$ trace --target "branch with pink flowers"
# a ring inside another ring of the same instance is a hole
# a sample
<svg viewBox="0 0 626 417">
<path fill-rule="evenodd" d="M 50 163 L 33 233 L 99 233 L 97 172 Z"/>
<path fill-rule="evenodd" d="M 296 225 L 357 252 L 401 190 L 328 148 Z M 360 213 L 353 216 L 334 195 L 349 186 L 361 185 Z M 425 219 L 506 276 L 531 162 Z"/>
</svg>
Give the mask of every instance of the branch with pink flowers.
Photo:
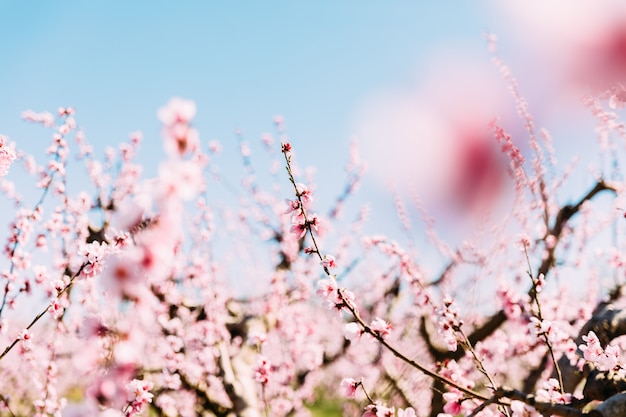
<svg viewBox="0 0 626 417">
<path fill-rule="evenodd" d="M 461 358 L 466 351 L 471 353 L 479 369 L 489 380 L 490 395 L 482 394 L 442 375 L 403 354 L 386 340 L 386 336 L 391 332 L 391 326 L 379 317 L 369 325 L 361 316 L 356 305 L 354 294 L 345 288 L 340 288 L 330 271 L 337 266 L 334 257 L 322 254 L 314 233 L 318 225 L 318 219 L 307 212 L 312 198 L 306 186 L 296 182 L 291 167 L 291 143 L 282 143 L 288 177 L 293 186 L 296 199 L 289 202 L 289 211 L 294 213 L 292 220 L 293 225 L 291 231 L 301 239 L 309 236 L 313 245 L 306 252 L 316 255 L 327 278 L 318 281 L 318 294 L 325 298 L 329 306 L 339 311 L 348 311 L 354 321 L 345 326 L 351 340 L 355 335 L 367 334 L 394 356 L 424 374 L 462 394 L 458 400 L 458 404 L 469 399 L 478 400 L 471 416 L 477 415 L 491 404 L 501 406 L 503 414 L 508 415 L 510 411 L 520 412 L 528 406 L 530 410 L 536 410 L 543 414 L 549 414 L 567 417 L 576 417 L 588 415 L 612 416 L 614 414 L 597 414 L 608 407 L 600 408 L 590 414 L 580 410 L 580 399 L 573 406 L 571 396 L 565 396 L 565 388 L 559 365 L 555 358 L 555 353 L 545 331 L 539 335 L 543 335 L 554 363 L 558 378 L 554 385 L 544 391 L 546 401 L 541 401 L 533 395 L 526 394 L 520 391 L 497 385 L 486 370 L 481 360 L 473 349 L 473 343 L 477 343 L 489 337 L 505 320 L 499 319 L 496 324 L 489 322 L 474 330 L 468 337 L 461 329 L 462 323 L 454 320 L 447 325 L 449 329 L 462 335 L 462 349 L 453 348 L 446 353 L 441 353 L 442 358 L 450 357 Z M 532 286 L 529 294 L 537 308 L 537 320 L 542 323 L 541 303 L 537 297 L 544 284 L 543 277 L 553 263 L 555 247 L 567 221 L 574 216 L 585 202 L 590 200 L 598 193 L 605 190 L 616 191 L 601 180 L 574 206 L 566 206 L 559 211 L 554 225 L 548 233 L 557 239 L 539 269 L 541 273 L 538 279 L 533 278 Z M 350 387 L 349 398 L 353 397 L 357 388 L 361 387 L 370 405 L 365 411 L 385 408 L 368 394 L 363 382 L 346 378 L 346 387 Z M 610 380 L 613 385 L 618 387 L 621 380 L 606 377 L 602 380 Z M 422 322 L 422 331 L 426 341 L 431 340 Z M 591 378 L 590 385 L 597 384 L 598 378 Z M 449 412 L 457 413 L 462 409 L 457 407 L 454 412 L 448 407 Z M 439 352 L 429 343 L 431 352 Z M 503 313 L 494 317 L 505 317 Z"/>
</svg>

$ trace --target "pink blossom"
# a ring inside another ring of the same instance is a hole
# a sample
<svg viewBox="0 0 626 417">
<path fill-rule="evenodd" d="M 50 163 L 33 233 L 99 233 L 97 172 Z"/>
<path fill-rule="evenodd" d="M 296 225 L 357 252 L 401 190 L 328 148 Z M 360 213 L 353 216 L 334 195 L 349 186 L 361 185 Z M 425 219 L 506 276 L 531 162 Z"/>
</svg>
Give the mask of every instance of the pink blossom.
<svg viewBox="0 0 626 417">
<path fill-rule="evenodd" d="M 250 156 L 251 154 L 251 150 L 249 145 L 247 142 L 243 141 L 240 145 L 240 152 L 242 156 L 246 158 Z"/>
<path fill-rule="evenodd" d="M 545 277 L 543 273 L 538 275 L 536 282 L 535 289 L 537 293 L 541 293 L 545 285 Z"/>
<path fill-rule="evenodd" d="M 329 254 L 325 255 L 322 261 L 320 262 L 323 267 L 329 269 L 336 268 L 337 264 L 336 266 L 335 258 L 331 255 L 327 255 Z"/>
<path fill-rule="evenodd" d="M 292 201 L 293 200 L 286 199 L 287 207 L 287 208 L 284 213 L 287 214 L 288 214 L 300 209 L 300 204 L 298 200 L 297 199 Z"/>
<path fill-rule="evenodd" d="M 320 223 L 319 217 L 315 213 L 311 213 L 313 214 L 309 215 L 309 224 L 313 230 L 314 230 L 318 233 L 319 233 L 319 229 Z"/>
<path fill-rule="evenodd" d="M 576 24 L 581 25 L 574 30 L 581 37 L 576 44 L 577 48 L 572 51 L 572 62 L 567 65 L 577 71 L 575 75 L 578 81 L 587 87 L 599 92 L 605 90 L 611 86 L 626 82 L 625 72 L 626 66 L 626 60 L 624 56 L 624 46 L 626 42 L 626 32 L 624 28 L 624 16 L 623 9 L 619 9 L 618 13 L 605 15 L 601 19 L 594 15 L 595 10 L 589 8 Z"/>
<path fill-rule="evenodd" d="M 37 236 L 35 242 L 36 247 L 43 250 L 47 250 L 47 240 L 45 235 L 44 234 L 40 234 L 38 235 Z"/>
<path fill-rule="evenodd" d="M 307 205 L 309 203 L 313 201 L 312 193 L 311 192 L 304 184 L 298 183 L 296 185 L 297 193 L 298 197 L 302 200 L 303 204 Z"/>
<path fill-rule="evenodd" d="M 85 263 L 80 277 L 93 277 L 101 271 L 102 267 L 102 261 L 108 249 L 107 244 L 96 241 L 85 245 L 77 252 L 85 258 Z"/>
<path fill-rule="evenodd" d="M 96 401 L 101 405 L 119 409 L 122 409 L 126 404 L 128 382 L 132 377 L 135 371 L 135 367 L 129 364 L 118 366 L 114 366 L 92 383 L 91 387 L 87 390 L 86 395 Z"/>
<path fill-rule="evenodd" d="M 545 335 L 549 335 L 552 329 L 551 323 L 547 320 L 541 320 L 534 316 L 530 318 L 530 322 L 528 325 L 533 334 L 539 336 Z"/>
<path fill-rule="evenodd" d="M 390 408 L 383 405 L 379 402 L 374 403 L 376 404 L 371 404 L 366 407 L 365 412 L 362 417 L 393 417 L 395 413 L 393 407 Z"/>
<path fill-rule="evenodd" d="M 35 282 L 39 284 L 43 283 L 48 277 L 49 271 L 48 273 L 47 267 L 40 265 L 33 265 L 32 270 L 35 275 Z"/>
<path fill-rule="evenodd" d="M 140 224 L 144 215 L 148 210 L 149 202 L 148 200 L 137 197 L 133 199 L 127 198 L 119 204 L 118 208 L 112 220 L 112 226 L 121 231 L 130 231 Z"/>
<path fill-rule="evenodd" d="M 456 332 L 461 327 L 462 323 L 459 317 L 458 310 L 453 300 L 449 295 L 445 295 L 444 300 L 444 306 L 438 310 L 439 317 L 438 322 L 439 325 L 438 332 L 443 338 L 447 346 L 450 351 L 456 351 L 458 345 L 456 336 Z"/>
<path fill-rule="evenodd" d="M 127 396 L 128 405 L 127 407 L 126 416 L 131 416 L 141 412 L 147 403 L 151 403 L 154 396 L 150 391 L 153 387 L 153 383 L 148 381 L 133 379 L 127 386 L 128 395 Z"/>
<path fill-rule="evenodd" d="M 520 401 L 514 400 L 511 403 L 511 411 L 513 412 L 512 417 L 538 417 L 541 415 L 533 407 Z"/>
<path fill-rule="evenodd" d="M 0 177 L 5 176 L 8 172 L 11 165 L 16 158 L 15 151 L 6 145 L 6 138 L 0 135 Z"/>
<path fill-rule="evenodd" d="M 522 252 L 529 249 L 531 245 L 531 237 L 526 234 L 520 234 L 517 239 L 519 247 Z"/>
<path fill-rule="evenodd" d="M 22 118 L 28 121 L 39 123 L 47 127 L 54 127 L 55 119 L 53 114 L 49 112 L 36 113 L 31 110 L 27 110 L 22 113 Z"/>
<path fill-rule="evenodd" d="M 456 400 L 453 401 L 449 402 L 448 402 L 444 405 L 443 409 L 445 413 L 455 416 L 459 414 L 461 411 L 461 405 L 460 401 Z M 444 400 L 445 398 L 445 393 L 444 395 Z"/>
<path fill-rule="evenodd" d="M 613 109 L 623 109 L 626 104 L 626 88 L 621 83 L 617 83 L 617 84 L 613 89 L 609 91 L 609 106 Z"/>
<path fill-rule="evenodd" d="M 188 125 L 196 113 L 196 107 L 194 102 L 185 100 L 178 98 L 174 98 L 169 101 L 167 106 L 162 108 L 158 111 L 158 115 L 164 126 L 163 130 L 164 144 L 165 151 L 168 155 L 180 157 L 189 152 L 194 153 L 199 149 L 200 144 L 199 135 L 196 129 Z"/>
<path fill-rule="evenodd" d="M 222 147 L 218 140 L 212 140 L 208 142 L 209 150 L 209 151 L 214 154 L 217 154 L 221 152 L 222 151 Z"/>
<path fill-rule="evenodd" d="M 129 136 L 130 142 L 135 146 L 139 145 L 143 140 L 143 133 L 140 131 L 134 131 L 136 132 L 132 132 Z"/>
<path fill-rule="evenodd" d="M 202 190 L 204 182 L 202 170 L 198 163 L 192 161 L 170 160 L 159 165 L 159 182 L 156 194 L 160 201 L 165 202 L 180 200 L 190 200 Z"/>
<path fill-rule="evenodd" d="M 343 298 L 343 303 L 354 306 L 353 305 L 356 297 L 354 293 L 351 291 L 344 288 L 343 287 L 340 291 Z"/>
<path fill-rule="evenodd" d="M 584 354 L 584 358 L 588 361 L 593 362 L 597 361 L 600 356 L 604 353 L 598 338 L 594 331 L 589 331 L 588 335 L 583 335 L 582 338 L 586 345 L 580 345 L 579 348 Z"/>
<path fill-rule="evenodd" d="M 357 322 L 351 322 L 344 325 L 344 335 L 345 339 L 349 340 L 353 340 L 355 339 L 362 334 L 362 330 L 360 326 Z"/>
<path fill-rule="evenodd" d="M 171 126 L 177 123 L 187 123 L 191 121 L 195 115 L 196 111 L 196 104 L 192 101 L 183 99 L 177 97 L 171 98 L 166 106 L 159 109 L 158 116 L 162 123 L 167 126 Z"/>
<path fill-rule="evenodd" d="M 31 349 L 32 347 L 32 336 L 26 328 L 19 333 L 18 338 L 18 339 L 22 341 L 22 345 L 23 349 L 27 351 Z"/>
<path fill-rule="evenodd" d="M 265 385 L 269 382 L 270 375 L 272 374 L 272 368 L 270 363 L 267 359 L 263 357 L 259 357 L 257 364 L 254 369 L 254 379 L 258 382 Z"/>
<path fill-rule="evenodd" d="M 57 110 L 58 115 L 61 116 L 67 116 L 75 114 L 75 109 L 71 107 L 63 108 L 65 107 L 59 107 Z"/>
<path fill-rule="evenodd" d="M 295 234 L 300 238 L 304 237 L 304 236 L 309 228 L 319 233 L 319 227 L 320 223 L 319 218 L 315 213 L 310 214 L 305 218 L 304 212 L 300 211 L 292 217 L 292 225 L 290 231 Z"/>
<path fill-rule="evenodd" d="M 103 271 L 102 281 L 106 289 L 113 294 L 122 296 L 126 298 L 137 299 L 141 295 L 142 285 L 146 277 L 141 265 L 142 259 L 142 252 L 139 248 L 133 247 L 124 251 L 110 255 L 106 260 L 106 264 Z"/>
<path fill-rule="evenodd" d="M 554 403 L 559 403 L 563 404 L 571 402 L 571 394 L 562 394 L 559 383 L 556 379 L 550 378 L 549 380 L 544 382 L 541 387 L 536 393 L 536 397 L 538 401 Z"/>
<path fill-rule="evenodd" d="M 608 345 L 604 350 L 604 354 L 599 357 L 597 361 L 598 366 L 600 370 L 613 370 L 618 367 L 619 363 L 619 347 L 611 345 Z"/>
<path fill-rule="evenodd" d="M 370 326 L 371 330 L 379 336 L 383 338 L 384 338 L 390 334 L 391 330 L 391 325 L 384 320 L 380 318 L 377 317 L 376 319 L 371 322 Z"/>
<path fill-rule="evenodd" d="M 308 229 L 307 226 L 306 221 L 302 220 L 302 222 L 300 223 L 293 223 L 289 231 L 296 235 L 298 239 L 302 239 L 306 234 Z"/>
<path fill-rule="evenodd" d="M 606 371 L 615 370 L 619 365 L 619 347 L 610 345 L 603 349 L 599 339 L 592 330 L 588 334 L 583 336 L 582 339 L 587 343 L 578 347 L 583 352 L 583 356 L 585 360 L 595 365 L 602 371 Z"/>
<path fill-rule="evenodd" d="M 93 315 L 89 315 L 84 319 L 79 328 L 78 335 L 82 338 L 89 339 L 96 336 L 100 337 L 105 335 L 109 332 L 109 328 L 105 325 L 100 317 Z"/>
<path fill-rule="evenodd" d="M 352 378 L 345 378 L 341 381 L 340 386 L 342 390 L 342 395 L 347 398 L 354 398 L 356 393 L 356 390 L 360 383 Z"/>
<path fill-rule="evenodd" d="M 274 140 L 271 134 L 267 133 L 263 133 L 261 136 L 261 139 L 264 144 L 269 148 L 271 148 L 273 144 Z"/>
<path fill-rule="evenodd" d="M 52 315 L 54 319 L 58 319 L 62 317 L 64 310 L 63 306 L 61 304 L 58 299 L 56 299 L 52 301 L 48 310 Z"/>
<path fill-rule="evenodd" d="M 317 293 L 320 297 L 328 299 L 336 300 L 337 294 L 337 284 L 336 280 L 332 278 L 322 279 L 317 282 Z"/>
<path fill-rule="evenodd" d="M 182 156 L 188 153 L 194 153 L 200 148 L 200 140 L 198 131 L 194 128 L 188 125 L 179 123 L 169 127 L 164 128 L 163 132 L 164 140 L 164 148 L 167 154 L 173 156 Z"/>
</svg>

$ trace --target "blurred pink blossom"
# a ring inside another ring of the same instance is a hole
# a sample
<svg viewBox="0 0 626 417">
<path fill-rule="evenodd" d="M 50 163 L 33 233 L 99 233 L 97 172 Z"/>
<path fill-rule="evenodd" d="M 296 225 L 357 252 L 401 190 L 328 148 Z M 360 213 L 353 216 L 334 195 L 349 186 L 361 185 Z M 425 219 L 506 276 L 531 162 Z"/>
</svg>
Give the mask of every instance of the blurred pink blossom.
<svg viewBox="0 0 626 417">
<path fill-rule="evenodd" d="M 8 172 L 11 165 L 16 158 L 16 155 L 14 150 L 10 148 L 7 144 L 7 138 L 0 135 L 0 177 L 5 176 Z"/>
<path fill-rule="evenodd" d="M 162 107 L 158 110 L 158 117 L 164 125 L 169 127 L 178 123 L 189 123 L 195 115 L 196 111 L 196 104 L 192 101 L 183 99 L 181 98 L 175 97 L 170 99 L 166 106 Z"/>
</svg>

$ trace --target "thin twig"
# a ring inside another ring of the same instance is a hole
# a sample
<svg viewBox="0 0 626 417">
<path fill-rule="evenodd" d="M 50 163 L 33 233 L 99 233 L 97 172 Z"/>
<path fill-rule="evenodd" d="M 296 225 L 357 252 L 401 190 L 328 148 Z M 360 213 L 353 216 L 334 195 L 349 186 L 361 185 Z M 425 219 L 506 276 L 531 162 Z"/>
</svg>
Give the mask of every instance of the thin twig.
<svg viewBox="0 0 626 417">
<path fill-rule="evenodd" d="M 68 284 L 57 293 L 57 299 L 71 288 L 73 284 L 75 279 L 81 274 L 83 270 L 88 264 L 87 262 L 82 264 L 78 271 L 72 276 Z M 26 328 L 26 330 L 30 330 L 49 310 L 52 305 L 53 305 L 54 301 L 42 311 L 34 318 Z M 17 336 L 9 346 L 7 346 L 0 356 L 1 361 L 14 347 L 21 339 Z"/>
</svg>

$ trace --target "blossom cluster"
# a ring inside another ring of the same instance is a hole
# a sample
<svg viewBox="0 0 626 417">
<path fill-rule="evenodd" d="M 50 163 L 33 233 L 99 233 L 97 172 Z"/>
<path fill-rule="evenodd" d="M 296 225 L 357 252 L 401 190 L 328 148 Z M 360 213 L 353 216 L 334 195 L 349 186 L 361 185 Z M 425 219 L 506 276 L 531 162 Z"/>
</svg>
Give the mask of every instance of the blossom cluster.
<svg viewBox="0 0 626 417">
<path fill-rule="evenodd" d="M 400 237 L 369 231 L 369 209 L 350 200 L 363 174 L 357 151 L 352 149 L 343 185 L 325 217 L 323 211 L 312 170 L 299 170 L 283 117 L 274 118 L 274 133 L 262 133 L 256 142 L 248 140 L 241 129 L 235 131 L 238 155 L 243 161 L 241 189 L 223 177 L 217 162 L 229 146 L 216 140 L 203 142 L 193 122 L 198 110 L 194 102 L 175 97 L 157 111 L 166 156 L 153 177 L 147 177 L 137 159 L 144 135 L 134 131 L 118 148 L 108 147 L 100 160 L 76 120 L 76 110 L 65 106 L 54 113 L 25 112 L 22 118 L 50 130 L 50 142 L 41 156 L 27 155 L 6 137 L 0 137 L 0 190 L 10 212 L 0 263 L 0 360 L 0 413 L 59 417 L 96 416 L 312 416 L 315 409 L 330 405 L 337 414 L 368 417 L 572 415 L 605 400 L 580 383 L 595 384 L 588 371 L 605 372 L 618 385 L 626 380 L 620 360 L 623 348 L 617 338 L 625 327 L 621 321 L 624 246 L 619 239 L 602 243 L 602 236 L 623 230 L 623 199 L 608 208 L 595 202 L 597 193 L 622 193 L 623 183 L 601 179 L 575 203 L 558 204 L 567 171 L 560 176 L 549 132 L 535 130 L 533 118 L 508 68 L 498 57 L 495 61 L 509 85 L 529 139 L 527 147 L 493 120 L 488 126 L 494 139 L 459 147 L 468 178 L 455 178 L 448 185 L 459 201 L 478 208 L 469 186 L 473 181 L 494 200 L 488 185 L 510 186 L 485 175 L 498 173 L 500 150 L 514 184 L 502 199 L 505 216 L 492 206 L 466 237 L 461 230 L 440 234 L 423 201 L 403 188 L 393 197 Z M 617 115 L 603 108 L 622 108 L 624 88 L 615 82 L 609 93 L 594 95 L 587 104 L 599 122 L 602 142 L 624 133 Z M 573 292 L 568 279 L 585 266 L 584 296 Z M 254 158 L 260 149 L 270 161 L 267 177 L 259 171 Z M 290 188 L 281 189 L 277 175 L 282 153 Z M 28 178 L 39 195 L 33 200 L 20 192 Z M 618 168 L 615 145 L 600 150 Z M 219 190 L 235 194 L 236 207 L 229 207 Z M 426 244 L 413 237 L 421 219 Z M 609 288 L 601 276 L 608 268 L 615 277 Z M 87 174 L 79 178 L 73 162 L 81 164 Z M 76 193 L 78 179 L 89 184 Z M 355 213 L 353 222 L 342 220 Z"/>
</svg>

